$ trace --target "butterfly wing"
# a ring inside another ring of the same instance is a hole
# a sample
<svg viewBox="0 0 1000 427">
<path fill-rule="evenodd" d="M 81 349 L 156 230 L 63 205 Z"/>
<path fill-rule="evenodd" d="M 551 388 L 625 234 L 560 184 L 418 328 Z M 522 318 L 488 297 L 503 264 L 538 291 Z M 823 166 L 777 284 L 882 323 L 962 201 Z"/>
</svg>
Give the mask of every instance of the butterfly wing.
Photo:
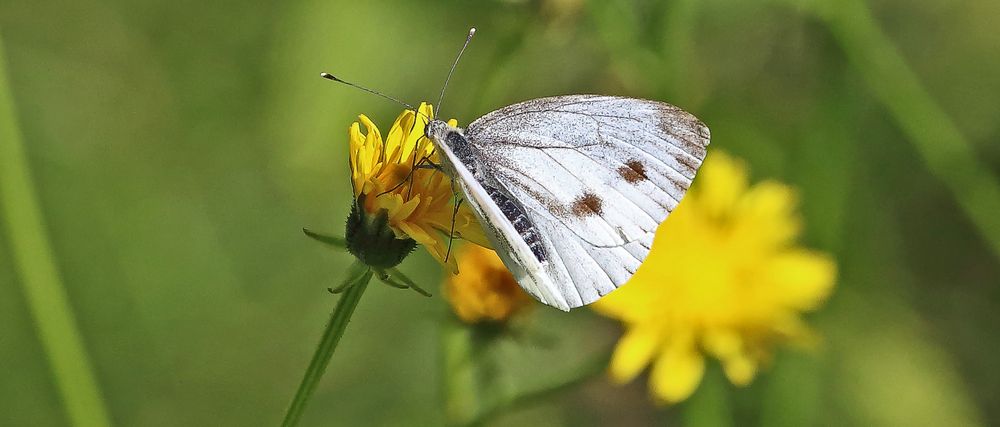
<svg viewBox="0 0 1000 427">
<path fill-rule="evenodd" d="M 479 188 L 465 191 L 476 194 L 476 211 L 490 223 L 500 254 L 528 291 L 547 304 L 565 309 L 589 304 L 628 281 L 649 252 L 656 229 L 683 197 L 705 156 L 710 136 L 708 128 L 693 116 L 673 106 L 655 101 L 592 95 L 573 95 L 524 101 L 493 112 L 471 123 L 464 133 L 480 165 L 476 180 Z M 487 196 L 497 208 L 486 203 Z"/>
</svg>

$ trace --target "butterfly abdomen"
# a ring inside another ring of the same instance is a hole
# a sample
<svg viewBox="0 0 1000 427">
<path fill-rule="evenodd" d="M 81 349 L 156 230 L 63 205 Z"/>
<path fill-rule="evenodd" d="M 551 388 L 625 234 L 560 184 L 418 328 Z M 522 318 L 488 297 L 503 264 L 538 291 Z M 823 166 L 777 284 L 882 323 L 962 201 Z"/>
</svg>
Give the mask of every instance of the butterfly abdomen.
<svg viewBox="0 0 1000 427">
<path fill-rule="evenodd" d="M 501 191 L 493 187 L 488 186 L 484 186 L 487 193 L 504 215 L 512 224 L 517 232 L 529 247 L 536 259 L 540 262 L 546 261 L 547 257 L 543 243 L 537 229 L 520 206 Z"/>
</svg>

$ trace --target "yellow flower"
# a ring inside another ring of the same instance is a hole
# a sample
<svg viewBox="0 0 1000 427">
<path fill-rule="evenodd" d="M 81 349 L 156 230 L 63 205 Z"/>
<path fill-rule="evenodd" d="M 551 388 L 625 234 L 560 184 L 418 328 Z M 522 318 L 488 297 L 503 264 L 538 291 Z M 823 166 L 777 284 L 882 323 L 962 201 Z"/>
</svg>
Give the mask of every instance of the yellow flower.
<svg viewBox="0 0 1000 427">
<path fill-rule="evenodd" d="M 808 344 L 814 337 L 799 315 L 817 308 L 832 291 L 837 268 L 830 256 L 805 249 L 795 243 L 801 227 L 796 211 L 796 198 L 791 187 L 770 180 L 749 187 L 746 168 L 740 161 L 715 150 L 703 166 L 694 189 L 659 228 L 652 250 L 642 266 L 626 285 L 593 305 L 599 313 L 622 321 L 627 329 L 615 351 L 609 372 L 615 380 L 624 383 L 634 378 L 648 365 L 652 365 L 649 384 L 654 397 L 668 404 L 687 399 L 702 379 L 706 356 L 719 359 L 730 382 L 746 386 L 769 360 L 774 346 L 783 343 Z"/>
<path fill-rule="evenodd" d="M 426 158 L 435 164 L 440 164 L 431 141 L 424 137 L 424 127 L 433 114 L 431 106 L 422 103 L 418 109 L 422 115 L 417 115 L 411 110 L 405 110 L 395 121 L 384 141 L 377 127 L 364 115 L 359 115 L 359 122 L 352 123 L 348 132 L 350 144 L 350 164 L 354 195 L 361 203 L 361 208 L 370 217 L 386 212 L 388 225 L 397 239 L 411 239 L 425 246 L 434 257 L 444 264 L 454 220 L 454 236 L 482 245 L 489 245 L 480 226 L 467 205 L 461 205 L 456 214 L 454 210 L 454 191 L 450 178 L 438 170 L 413 167 Z M 457 271 L 457 264 L 452 256 L 446 261 L 452 271 Z M 361 123 L 367 129 L 362 134 Z M 451 126 L 458 124 L 452 119 Z"/>
<path fill-rule="evenodd" d="M 532 299 L 520 287 L 512 275 L 493 250 L 473 245 L 464 245 L 458 255 L 460 274 L 450 276 L 445 284 L 445 296 L 457 316 L 463 321 L 470 324 L 485 322 L 504 322 L 531 305 Z"/>
</svg>

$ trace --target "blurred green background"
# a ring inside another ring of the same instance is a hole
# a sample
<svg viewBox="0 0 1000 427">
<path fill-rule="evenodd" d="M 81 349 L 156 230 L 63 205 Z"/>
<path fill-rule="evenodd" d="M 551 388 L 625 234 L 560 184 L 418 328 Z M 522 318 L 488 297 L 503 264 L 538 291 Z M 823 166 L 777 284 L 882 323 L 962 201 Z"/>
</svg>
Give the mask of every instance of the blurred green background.
<svg viewBox="0 0 1000 427">
<path fill-rule="evenodd" d="M 778 178 L 799 188 L 808 246 L 834 254 L 840 265 L 838 288 L 826 307 L 810 319 L 826 338 L 818 354 L 780 350 L 772 368 L 748 388 L 731 390 L 714 365 L 694 398 L 674 408 L 651 405 L 643 380 L 621 389 L 603 379 L 500 418 L 497 425 L 986 425 L 1000 424 L 1000 261 L 1000 173 L 1000 3 L 992 0 L 746 1 L 729 0 L 603 1 L 382 2 L 297 0 L 278 2 L 123 0 L 0 0 L 0 30 L 14 115 L 0 120 L 6 139 L 15 121 L 20 128 L 48 243 L 111 422 L 125 426 L 274 425 L 280 421 L 336 299 L 324 290 L 335 284 L 350 260 L 301 236 L 303 226 L 340 233 L 349 207 L 346 129 L 359 113 L 369 114 L 385 132 L 401 107 L 317 77 L 325 70 L 413 102 L 434 99 L 469 25 L 480 29 L 449 87 L 443 113 L 464 123 L 503 105 L 540 96 L 595 92 L 666 100 L 698 115 L 713 130 L 713 147 L 747 159 L 756 178 Z M 440 329 L 447 308 L 443 300 L 372 285 L 303 420 L 306 425 L 437 425 L 441 422 Z M 15 234 L 0 223 L 0 425 L 60 426 L 70 424 L 17 265 Z M 556 342 L 546 348 L 509 342 L 497 353 L 528 382 L 567 372 L 614 343 L 619 327 L 583 309 L 566 315 L 539 308 L 531 327 Z M 435 292 L 442 272 L 427 254 L 417 251 L 402 267 Z"/>
</svg>

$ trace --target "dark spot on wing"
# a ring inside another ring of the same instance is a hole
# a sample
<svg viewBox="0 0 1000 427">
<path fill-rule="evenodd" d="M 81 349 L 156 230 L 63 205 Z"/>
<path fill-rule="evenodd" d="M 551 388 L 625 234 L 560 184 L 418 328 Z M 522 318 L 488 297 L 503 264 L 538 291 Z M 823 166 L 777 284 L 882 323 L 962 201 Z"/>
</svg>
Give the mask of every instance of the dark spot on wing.
<svg viewBox="0 0 1000 427">
<path fill-rule="evenodd" d="M 572 209 L 573 214 L 577 216 L 602 215 L 602 202 L 600 198 L 592 193 L 584 193 L 573 202 Z"/>
<path fill-rule="evenodd" d="M 619 175 L 629 183 L 634 183 L 648 179 L 644 165 L 639 161 L 635 159 L 631 159 L 618 169 Z"/>
</svg>

